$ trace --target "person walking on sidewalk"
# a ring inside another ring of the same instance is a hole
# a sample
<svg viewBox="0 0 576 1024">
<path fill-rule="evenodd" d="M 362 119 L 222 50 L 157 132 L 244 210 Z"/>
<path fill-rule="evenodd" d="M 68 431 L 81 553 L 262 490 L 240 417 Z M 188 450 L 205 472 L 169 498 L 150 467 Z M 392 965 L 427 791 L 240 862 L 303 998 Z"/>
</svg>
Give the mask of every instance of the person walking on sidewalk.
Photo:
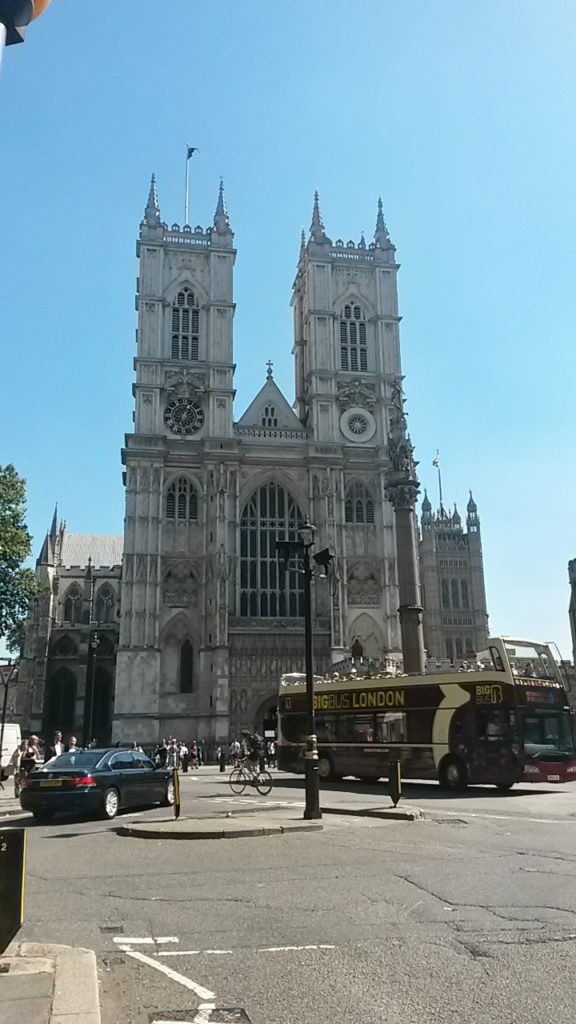
<svg viewBox="0 0 576 1024">
<path fill-rule="evenodd" d="M 21 762 L 23 754 L 27 747 L 27 741 L 23 740 L 13 753 L 9 763 L 14 768 L 14 797 L 19 798 L 22 779 L 22 773 Z"/>
</svg>

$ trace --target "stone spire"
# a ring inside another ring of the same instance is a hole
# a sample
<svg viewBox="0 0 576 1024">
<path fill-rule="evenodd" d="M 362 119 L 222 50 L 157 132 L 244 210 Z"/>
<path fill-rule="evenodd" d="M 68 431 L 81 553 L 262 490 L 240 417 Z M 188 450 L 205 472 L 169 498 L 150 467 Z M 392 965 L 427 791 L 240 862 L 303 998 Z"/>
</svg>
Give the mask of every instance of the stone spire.
<svg viewBox="0 0 576 1024">
<path fill-rule="evenodd" d="M 317 190 L 315 190 L 312 220 L 310 228 L 310 237 L 312 241 L 318 244 L 331 244 L 331 241 L 326 234 L 325 229 L 320 210 L 319 201 L 319 194 Z"/>
<path fill-rule="evenodd" d="M 376 227 L 374 237 L 375 245 L 380 248 L 390 248 L 391 244 L 390 237 L 383 216 L 383 206 L 381 197 L 378 198 L 378 207 Z"/>
<path fill-rule="evenodd" d="M 145 222 L 149 227 L 155 227 L 160 225 L 160 211 L 158 199 L 155 174 L 152 173 L 150 188 L 144 216 Z"/>
<path fill-rule="evenodd" d="M 299 257 L 300 261 L 304 256 L 306 247 L 306 241 L 305 232 L 302 228 L 300 243 L 300 250 Z"/>
<path fill-rule="evenodd" d="M 221 178 L 219 188 L 217 204 L 214 216 L 214 228 L 219 235 L 223 235 L 232 234 L 230 226 L 229 217 L 224 196 L 224 188 L 223 181 Z"/>
</svg>

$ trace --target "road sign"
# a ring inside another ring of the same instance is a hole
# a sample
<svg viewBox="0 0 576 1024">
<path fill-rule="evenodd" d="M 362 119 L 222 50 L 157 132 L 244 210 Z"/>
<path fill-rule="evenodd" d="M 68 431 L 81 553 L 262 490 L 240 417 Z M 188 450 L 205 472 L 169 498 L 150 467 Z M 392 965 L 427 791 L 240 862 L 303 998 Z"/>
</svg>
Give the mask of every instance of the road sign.
<svg viewBox="0 0 576 1024">
<path fill-rule="evenodd" d="M 22 925 L 24 917 L 25 868 L 26 846 L 26 833 L 24 829 L 7 829 L 0 832 L 0 956 L 4 952 Z"/>
</svg>

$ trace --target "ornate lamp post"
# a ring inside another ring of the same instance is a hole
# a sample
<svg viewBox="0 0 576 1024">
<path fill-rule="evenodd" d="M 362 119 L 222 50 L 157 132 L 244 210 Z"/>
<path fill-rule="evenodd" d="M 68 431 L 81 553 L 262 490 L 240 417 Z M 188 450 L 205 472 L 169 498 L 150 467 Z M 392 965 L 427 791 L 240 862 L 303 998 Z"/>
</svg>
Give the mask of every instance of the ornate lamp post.
<svg viewBox="0 0 576 1024">
<path fill-rule="evenodd" d="M 51 0 L 0 0 L 0 65 L 4 46 L 23 42 L 27 26 L 44 11 L 49 4 Z"/>
<path fill-rule="evenodd" d="M 95 680 L 96 658 L 97 650 L 100 644 L 100 639 L 97 632 L 92 632 L 89 639 L 88 654 L 88 659 L 87 684 L 89 684 L 90 692 L 88 715 L 85 719 L 86 724 L 84 739 L 84 747 L 88 746 L 92 740 L 93 719 L 94 713 Z"/>
<path fill-rule="evenodd" d="M 304 592 L 305 654 L 307 739 L 305 757 L 305 802 L 304 819 L 316 819 L 322 817 L 320 806 L 317 740 L 315 726 L 312 621 L 311 584 L 313 575 L 312 560 L 319 565 L 326 567 L 334 557 L 330 549 L 324 549 L 311 557 L 311 552 L 314 542 L 315 527 L 307 519 L 298 531 L 299 541 L 276 541 L 277 552 L 284 560 L 286 568 L 291 556 L 300 555 L 303 560 Z"/>
</svg>

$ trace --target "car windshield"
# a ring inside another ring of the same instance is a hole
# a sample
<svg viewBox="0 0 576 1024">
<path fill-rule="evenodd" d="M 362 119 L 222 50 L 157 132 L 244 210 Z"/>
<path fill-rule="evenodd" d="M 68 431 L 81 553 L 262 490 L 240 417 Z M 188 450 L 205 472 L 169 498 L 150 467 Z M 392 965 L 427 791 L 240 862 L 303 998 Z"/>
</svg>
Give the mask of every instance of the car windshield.
<svg viewBox="0 0 576 1024">
<path fill-rule="evenodd" d="M 102 760 L 103 756 L 102 752 L 97 752 L 80 750 L 72 752 L 65 753 L 53 758 L 44 765 L 45 769 L 49 768 L 50 770 L 75 768 L 82 769 L 93 769 Z"/>
<path fill-rule="evenodd" d="M 574 739 L 569 713 L 561 710 L 532 709 L 523 713 L 523 732 L 525 753 L 531 758 L 538 759 L 544 759 L 554 756 L 560 756 L 563 760 L 568 756 L 573 756 L 575 752 Z"/>
</svg>

